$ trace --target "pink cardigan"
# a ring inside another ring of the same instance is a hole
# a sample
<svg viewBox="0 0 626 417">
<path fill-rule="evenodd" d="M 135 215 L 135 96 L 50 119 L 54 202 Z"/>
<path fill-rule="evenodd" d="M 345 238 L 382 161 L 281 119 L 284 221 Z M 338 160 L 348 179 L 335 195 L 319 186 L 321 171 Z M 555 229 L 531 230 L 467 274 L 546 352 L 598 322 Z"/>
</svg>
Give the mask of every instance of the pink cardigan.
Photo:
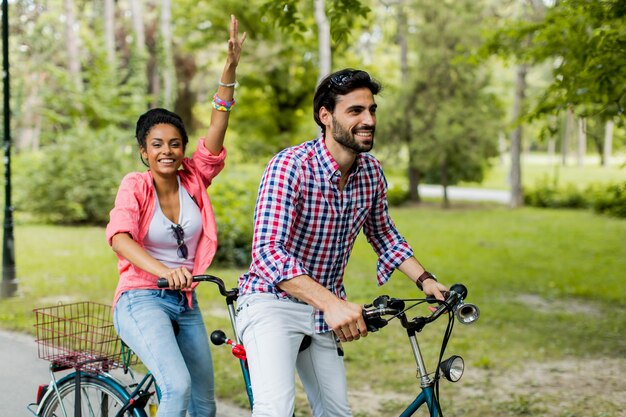
<svg viewBox="0 0 626 417">
<path fill-rule="evenodd" d="M 210 200 L 206 191 L 212 180 L 223 168 L 227 150 L 223 148 L 219 155 L 215 156 L 206 149 L 202 138 L 191 158 L 185 158 L 179 173 L 181 184 L 190 194 L 200 208 L 202 218 L 203 232 L 198 244 L 192 274 L 203 274 L 209 266 L 217 250 L 217 233 L 214 215 Z M 116 198 L 114 207 L 110 213 L 110 220 L 106 228 L 106 239 L 111 246 L 113 235 L 128 232 L 141 247 L 153 216 L 156 205 L 153 177 L 150 171 L 129 173 L 122 179 Z M 157 289 L 156 283 L 157 277 L 133 265 L 126 259 L 118 255 L 119 280 L 112 305 L 115 306 L 121 294 L 132 289 Z M 187 291 L 187 299 L 191 307 L 192 291 Z"/>
</svg>

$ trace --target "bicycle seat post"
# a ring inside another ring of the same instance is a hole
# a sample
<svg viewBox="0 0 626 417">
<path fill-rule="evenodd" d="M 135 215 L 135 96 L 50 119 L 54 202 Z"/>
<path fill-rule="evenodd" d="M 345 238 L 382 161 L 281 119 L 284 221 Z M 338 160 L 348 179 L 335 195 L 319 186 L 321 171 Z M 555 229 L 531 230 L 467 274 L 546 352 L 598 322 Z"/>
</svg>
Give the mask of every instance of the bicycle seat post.
<svg viewBox="0 0 626 417">
<path fill-rule="evenodd" d="M 415 329 L 408 329 L 407 332 L 416 364 L 421 386 L 423 388 L 431 384 L 431 382 L 428 376 L 422 354 L 417 341 Z"/>
</svg>

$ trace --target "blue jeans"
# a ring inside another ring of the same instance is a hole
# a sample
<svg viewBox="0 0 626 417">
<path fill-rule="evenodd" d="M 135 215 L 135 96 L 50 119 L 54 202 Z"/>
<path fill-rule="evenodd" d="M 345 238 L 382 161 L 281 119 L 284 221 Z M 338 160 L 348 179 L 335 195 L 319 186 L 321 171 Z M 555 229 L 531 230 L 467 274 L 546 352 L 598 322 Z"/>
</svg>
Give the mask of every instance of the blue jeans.
<svg viewBox="0 0 626 417">
<path fill-rule="evenodd" d="M 212 359 L 205 326 L 194 292 L 192 308 L 187 305 L 186 298 L 179 290 L 132 290 L 121 295 L 114 311 L 114 325 L 121 338 L 131 348 L 154 375 L 161 391 L 161 398 L 158 409 L 157 417 L 185 417 L 188 410 L 190 417 L 215 417 L 216 407 L 214 396 L 214 383 Z M 172 320 L 178 323 L 179 333 L 175 336 Z"/>
</svg>

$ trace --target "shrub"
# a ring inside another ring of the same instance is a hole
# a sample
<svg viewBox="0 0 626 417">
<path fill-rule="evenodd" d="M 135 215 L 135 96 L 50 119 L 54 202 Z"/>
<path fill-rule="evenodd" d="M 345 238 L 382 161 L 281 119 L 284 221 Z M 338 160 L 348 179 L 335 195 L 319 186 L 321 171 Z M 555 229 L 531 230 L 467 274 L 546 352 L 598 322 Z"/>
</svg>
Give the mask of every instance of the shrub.
<svg viewBox="0 0 626 417">
<path fill-rule="evenodd" d="M 624 218 L 626 218 L 626 182 L 619 184 L 612 184 L 604 188 L 596 188 L 593 193 L 594 196 L 593 201 L 593 208 L 595 212 L 608 215 Z"/>
<path fill-rule="evenodd" d="M 249 265 L 251 258 L 251 249 L 253 230 L 253 217 L 258 187 L 258 181 L 244 180 L 221 175 L 217 182 L 209 188 L 209 192 L 216 217 L 218 232 L 218 250 L 213 260 L 223 266 L 233 266 L 240 267 Z"/>
<path fill-rule="evenodd" d="M 408 188 L 400 184 L 389 184 L 387 192 L 387 199 L 390 206 L 397 206 L 401 205 L 406 202 L 409 198 L 409 193 Z"/>
<path fill-rule="evenodd" d="M 76 130 L 70 131 L 58 139 L 56 143 L 48 145 L 38 152 L 19 156 L 16 161 L 15 205 L 18 211 L 26 211 L 42 221 L 55 224 L 106 224 L 109 212 L 113 205 L 116 192 L 123 174 L 129 170 L 130 160 L 118 144 L 119 131 L 115 129 L 106 129 L 88 136 Z"/>
<path fill-rule="evenodd" d="M 587 208 L 590 204 L 587 193 L 570 184 L 563 188 L 558 188 L 555 184 L 551 184 L 546 178 L 537 184 L 534 188 L 525 191 L 524 196 L 524 204 L 536 207 L 553 208 Z"/>
</svg>

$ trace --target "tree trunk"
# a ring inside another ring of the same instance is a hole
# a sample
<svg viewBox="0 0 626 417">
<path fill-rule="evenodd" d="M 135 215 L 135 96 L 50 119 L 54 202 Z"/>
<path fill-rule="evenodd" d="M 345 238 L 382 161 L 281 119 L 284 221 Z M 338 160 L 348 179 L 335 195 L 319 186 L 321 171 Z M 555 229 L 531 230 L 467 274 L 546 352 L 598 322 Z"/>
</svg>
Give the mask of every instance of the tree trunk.
<svg viewBox="0 0 626 417">
<path fill-rule="evenodd" d="M 408 176 L 409 184 L 409 200 L 417 203 L 421 202 L 421 197 L 419 193 L 419 186 L 421 178 L 420 177 L 420 173 L 418 169 L 414 168 L 411 164 L 412 159 L 410 155 L 409 158 Z"/>
<path fill-rule="evenodd" d="M 525 99 L 527 64 L 522 64 L 517 67 L 516 82 L 516 89 L 513 108 L 513 121 L 517 126 L 510 136 L 511 158 L 510 177 L 511 195 L 510 207 L 515 208 L 523 206 L 523 192 L 521 167 L 522 137 L 523 131 L 520 119 L 522 114 L 523 103 Z"/>
<path fill-rule="evenodd" d="M 23 151 L 37 151 L 39 148 L 39 138 L 41 130 L 43 108 L 42 110 L 43 103 L 40 88 L 44 84 L 46 75 L 39 72 L 34 72 L 27 75 L 26 91 L 26 96 L 22 108 L 29 110 L 22 113 L 22 117 L 20 122 L 21 128 L 18 128 L 15 146 L 16 153 Z"/>
<path fill-rule="evenodd" d="M 107 62 L 112 70 L 115 68 L 115 7 L 114 0 L 104 0 L 104 29 L 105 45 L 107 56 Z"/>
<path fill-rule="evenodd" d="M 499 161 L 501 166 L 505 166 L 507 157 L 506 138 L 504 132 L 500 131 L 498 134 L 498 145 Z"/>
<path fill-rule="evenodd" d="M 450 203 L 448 195 L 448 187 L 449 183 L 448 174 L 448 162 L 445 157 L 440 168 L 441 183 L 443 190 L 443 195 L 442 206 L 445 210 L 450 207 Z"/>
<path fill-rule="evenodd" d="M 612 152 L 613 132 L 614 128 L 614 124 L 613 120 L 608 119 L 605 124 L 605 131 L 603 147 L 602 158 L 602 166 L 607 167 L 610 165 L 610 161 Z"/>
<path fill-rule="evenodd" d="M 173 108 L 175 101 L 174 87 L 175 79 L 172 44 L 171 4 L 171 0 L 161 0 L 161 8 L 160 29 L 161 39 L 163 47 L 163 67 L 161 71 L 163 80 L 163 93 L 162 98 L 163 106 L 170 109 Z"/>
<path fill-rule="evenodd" d="M 145 53 L 146 47 L 145 32 L 143 19 L 143 15 L 142 4 L 141 0 L 131 0 L 130 2 L 132 17 L 132 22 L 133 30 L 135 37 L 135 44 L 138 52 L 142 57 Z"/>
<path fill-rule="evenodd" d="M 565 119 L 565 127 L 561 144 L 562 164 L 564 166 L 568 165 L 567 164 L 569 154 L 570 138 L 572 135 L 574 120 L 572 108 L 568 108 Z"/>
<path fill-rule="evenodd" d="M 584 161 L 586 153 L 586 120 L 583 118 L 578 118 L 578 135 L 577 158 L 577 163 L 579 167 L 584 166 Z"/>
<path fill-rule="evenodd" d="M 411 121 L 410 106 L 408 104 L 404 106 L 404 115 L 401 124 L 401 143 L 405 143 L 409 152 L 408 171 L 407 171 L 409 183 L 409 200 L 413 202 L 421 202 L 421 197 L 419 193 L 420 173 L 416 167 L 416 163 L 410 149 L 412 125 Z M 405 0 L 399 0 L 397 6 L 398 41 L 400 48 L 400 59 L 401 83 L 405 86 L 409 85 L 408 45 L 407 38 L 407 17 L 405 11 Z"/>
<path fill-rule="evenodd" d="M 79 92 L 83 91 L 83 87 L 81 73 L 81 67 L 79 49 L 79 41 L 78 34 L 74 31 L 75 23 L 75 17 L 74 4 L 73 0 L 64 0 L 65 22 L 65 32 L 68 62 L 67 62 L 69 74 L 74 81 L 74 85 L 77 91 Z"/>
<path fill-rule="evenodd" d="M 325 0 L 314 0 L 314 13 L 315 19 L 318 29 L 319 68 L 319 73 L 318 82 L 331 72 L 332 64 L 331 38 L 330 31 L 330 25 L 326 14 L 325 5 Z"/>
<path fill-rule="evenodd" d="M 547 147 L 548 159 L 550 163 L 551 164 L 556 161 L 556 141 L 553 137 L 548 140 Z"/>
</svg>

